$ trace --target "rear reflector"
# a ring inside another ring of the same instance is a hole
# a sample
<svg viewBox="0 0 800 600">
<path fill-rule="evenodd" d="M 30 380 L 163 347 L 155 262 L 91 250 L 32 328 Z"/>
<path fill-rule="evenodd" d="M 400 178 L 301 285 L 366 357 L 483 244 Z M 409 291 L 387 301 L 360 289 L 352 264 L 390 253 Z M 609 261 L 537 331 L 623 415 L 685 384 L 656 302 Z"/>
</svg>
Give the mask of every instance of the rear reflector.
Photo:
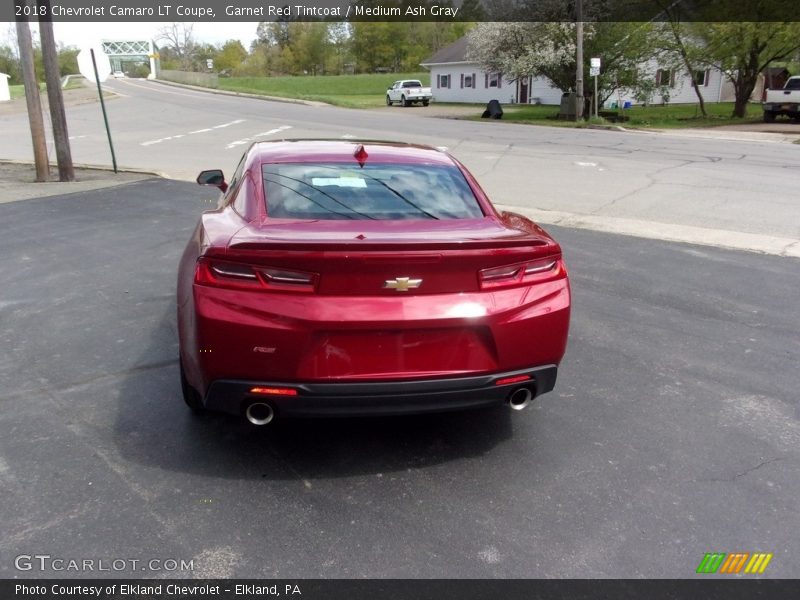
<svg viewBox="0 0 800 600">
<path fill-rule="evenodd" d="M 515 376 L 503 378 L 496 381 L 495 384 L 497 386 L 513 384 L 531 380 L 531 376 L 527 375 L 518 375 L 520 376 Z"/>
<path fill-rule="evenodd" d="M 249 393 L 253 394 L 262 395 L 273 395 L 290 396 L 294 396 L 298 395 L 298 390 L 291 388 L 267 387 L 254 387 L 249 390 Z"/>
</svg>

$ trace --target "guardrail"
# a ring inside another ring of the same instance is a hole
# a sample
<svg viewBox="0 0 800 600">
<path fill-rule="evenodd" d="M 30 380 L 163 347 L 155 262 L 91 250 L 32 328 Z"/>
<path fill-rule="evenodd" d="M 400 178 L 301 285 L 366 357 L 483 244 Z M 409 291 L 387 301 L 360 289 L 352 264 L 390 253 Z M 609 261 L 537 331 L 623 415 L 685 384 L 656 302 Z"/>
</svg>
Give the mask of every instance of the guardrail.
<svg viewBox="0 0 800 600">
<path fill-rule="evenodd" d="M 216 74 L 170 70 L 160 70 L 156 78 L 179 83 L 193 85 L 211 88 L 218 88 L 218 75 Z"/>
</svg>

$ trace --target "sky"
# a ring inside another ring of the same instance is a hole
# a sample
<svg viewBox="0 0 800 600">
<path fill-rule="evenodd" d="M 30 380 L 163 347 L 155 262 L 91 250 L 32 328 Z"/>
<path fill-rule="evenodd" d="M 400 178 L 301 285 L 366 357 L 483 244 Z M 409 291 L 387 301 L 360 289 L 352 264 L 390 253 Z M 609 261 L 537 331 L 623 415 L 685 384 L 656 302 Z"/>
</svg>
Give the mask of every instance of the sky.
<svg viewBox="0 0 800 600">
<path fill-rule="evenodd" d="M 95 45 L 102 39 L 155 39 L 157 31 L 169 23 L 144 22 L 70 23 L 54 22 L 54 33 L 57 43 L 69 46 Z M 198 22 L 194 24 L 193 34 L 196 41 L 216 44 L 223 43 L 230 39 L 239 39 L 245 48 L 249 48 L 251 41 L 256 38 L 256 29 L 259 22 Z M 14 27 L 13 23 L 6 23 L 0 34 L 5 42 L 8 38 L 8 30 Z M 38 27 L 37 23 L 30 23 L 35 36 Z"/>
</svg>

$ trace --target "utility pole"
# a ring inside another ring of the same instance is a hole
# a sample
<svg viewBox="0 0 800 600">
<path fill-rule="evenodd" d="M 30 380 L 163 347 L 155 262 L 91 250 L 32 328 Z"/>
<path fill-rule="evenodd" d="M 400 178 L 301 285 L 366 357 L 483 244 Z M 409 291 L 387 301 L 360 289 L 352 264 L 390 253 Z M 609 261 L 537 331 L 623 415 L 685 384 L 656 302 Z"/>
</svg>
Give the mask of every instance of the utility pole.
<svg viewBox="0 0 800 600">
<path fill-rule="evenodd" d="M 46 8 L 46 19 L 39 18 L 39 29 L 42 48 L 47 92 L 59 173 L 59 180 L 63 182 L 75 181 L 74 171 L 69 140 L 67 124 L 63 100 L 56 46 L 53 31 L 52 21 L 46 20 L 50 18 L 50 0 L 39 0 L 39 6 Z"/>
<path fill-rule="evenodd" d="M 576 49 L 576 120 L 583 118 L 584 108 L 583 56 L 583 0 L 577 0 L 576 5 L 576 28 L 577 32 Z"/>
<path fill-rule="evenodd" d="M 49 180 L 49 166 L 41 104 L 38 82 L 36 78 L 33 56 L 33 49 L 30 30 L 27 20 L 21 21 L 17 20 L 16 25 L 17 37 L 20 55 L 20 61 L 22 69 L 27 109 L 32 139 L 33 150 L 36 169 L 36 182 L 43 182 Z"/>
</svg>

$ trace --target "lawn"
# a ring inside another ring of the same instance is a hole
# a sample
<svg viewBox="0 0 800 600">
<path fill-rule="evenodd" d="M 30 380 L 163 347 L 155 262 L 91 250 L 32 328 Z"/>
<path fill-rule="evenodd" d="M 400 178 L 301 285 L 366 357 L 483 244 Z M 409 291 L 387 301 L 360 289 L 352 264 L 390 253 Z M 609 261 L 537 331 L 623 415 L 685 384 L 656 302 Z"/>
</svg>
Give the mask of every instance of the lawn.
<svg viewBox="0 0 800 600">
<path fill-rule="evenodd" d="M 25 96 L 24 86 L 20 84 L 21 85 L 9 85 L 10 96 L 12 100 L 17 98 L 21 98 Z"/>
<path fill-rule="evenodd" d="M 429 85 L 429 73 L 402 73 L 325 76 L 237 77 L 219 79 L 219 89 L 233 91 L 307 100 L 314 100 L 351 108 L 375 108 L 385 105 L 385 90 L 395 81 L 401 79 L 420 79 L 424 85 Z M 761 120 L 762 114 L 760 104 L 754 102 L 748 106 L 747 117 L 743 120 L 731 118 L 733 103 L 706 103 L 708 118 L 701 118 L 698 105 L 638 106 L 622 111 L 629 120 L 621 124 L 632 128 L 677 128 L 704 127 Z M 558 112 L 558 106 L 530 105 L 505 105 L 503 121 L 570 127 L 586 126 L 585 122 L 558 121 L 555 116 Z M 479 119 L 486 105 L 474 105 L 475 115 L 466 119 Z"/>
<path fill-rule="evenodd" d="M 395 81 L 402 79 L 420 79 L 427 87 L 430 77 L 428 73 L 391 73 L 387 74 L 372 74 L 325 76 L 238 77 L 219 78 L 219 89 L 224 90 L 306 100 L 314 100 L 351 108 L 373 108 L 385 105 L 385 91 Z"/>
<path fill-rule="evenodd" d="M 620 112 L 630 119 L 620 125 L 633 128 L 679 128 L 702 127 L 760 121 L 762 117 L 761 104 L 751 103 L 748 107 L 746 119 L 731 119 L 734 103 L 706 103 L 707 118 L 702 118 L 698 104 L 681 105 L 635 106 Z M 553 125 L 582 126 L 573 122 L 556 120 L 555 116 L 559 110 L 557 106 L 543 106 L 514 106 L 504 107 L 504 120 L 516 122 Z"/>
<path fill-rule="evenodd" d="M 18 85 L 9 85 L 10 95 L 11 99 L 22 98 L 25 96 L 24 85 L 20 84 Z M 83 78 L 71 78 L 64 90 L 73 89 L 85 86 Z M 46 93 L 46 83 L 39 83 L 40 91 L 43 95 Z"/>
</svg>

